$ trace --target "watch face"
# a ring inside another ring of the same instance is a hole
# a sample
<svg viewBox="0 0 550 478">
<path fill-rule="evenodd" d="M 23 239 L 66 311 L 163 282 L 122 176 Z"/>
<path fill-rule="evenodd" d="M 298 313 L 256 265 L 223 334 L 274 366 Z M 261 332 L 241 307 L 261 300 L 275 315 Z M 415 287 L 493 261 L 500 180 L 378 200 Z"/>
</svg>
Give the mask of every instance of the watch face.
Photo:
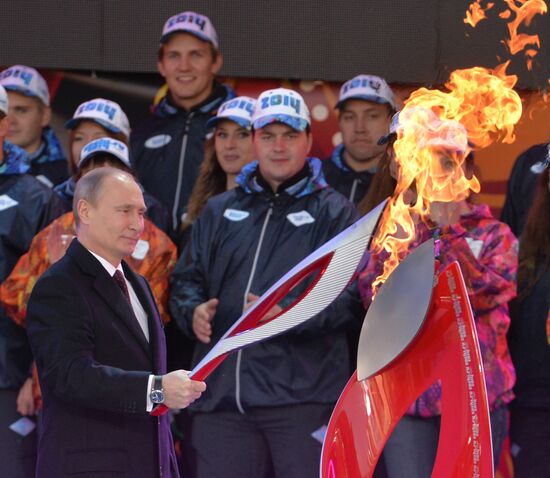
<svg viewBox="0 0 550 478">
<path fill-rule="evenodd" d="M 158 404 L 163 402 L 164 400 L 164 395 L 162 391 L 160 390 L 153 390 L 150 395 L 150 398 L 153 403 Z"/>
</svg>

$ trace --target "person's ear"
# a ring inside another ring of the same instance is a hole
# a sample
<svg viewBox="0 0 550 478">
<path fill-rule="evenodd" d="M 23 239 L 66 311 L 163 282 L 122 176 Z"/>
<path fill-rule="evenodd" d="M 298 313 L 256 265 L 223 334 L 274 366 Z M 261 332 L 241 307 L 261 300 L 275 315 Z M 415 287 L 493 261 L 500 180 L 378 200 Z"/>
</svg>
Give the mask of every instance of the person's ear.
<svg viewBox="0 0 550 478">
<path fill-rule="evenodd" d="M 77 210 L 79 219 L 81 224 L 89 224 L 90 220 L 90 215 L 91 209 L 90 204 L 87 200 L 83 199 L 79 199 L 79 200 L 77 204 Z"/>
<path fill-rule="evenodd" d="M 43 109 L 42 116 L 41 125 L 43 128 L 48 126 L 50 124 L 51 120 L 51 108 L 49 107 L 44 107 Z"/>
<path fill-rule="evenodd" d="M 214 61 L 211 68 L 211 71 L 214 76 L 217 75 L 221 68 L 223 64 L 223 60 L 222 53 L 218 52 Z"/>
<path fill-rule="evenodd" d="M 307 154 L 308 156 L 312 148 L 313 142 L 313 136 L 311 132 L 308 132 L 307 135 L 308 146 L 307 149 Z"/>
<path fill-rule="evenodd" d="M 9 127 L 9 121 L 8 116 L 6 116 L 0 120 L 0 138 L 2 138 L 2 139 L 6 137 Z"/>
<path fill-rule="evenodd" d="M 166 77 L 166 74 L 162 59 L 158 59 L 160 60 L 157 60 L 157 68 L 160 75 L 164 78 Z"/>
</svg>

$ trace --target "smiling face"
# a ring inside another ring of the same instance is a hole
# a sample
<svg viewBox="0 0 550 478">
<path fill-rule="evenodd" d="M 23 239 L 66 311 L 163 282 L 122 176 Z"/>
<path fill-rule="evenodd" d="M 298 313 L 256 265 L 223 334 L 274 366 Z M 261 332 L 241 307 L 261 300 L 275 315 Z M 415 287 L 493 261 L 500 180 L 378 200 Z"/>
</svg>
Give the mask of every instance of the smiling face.
<svg viewBox="0 0 550 478">
<path fill-rule="evenodd" d="M 214 135 L 214 145 L 219 164 L 227 175 L 237 175 L 244 166 L 253 160 L 254 156 L 254 151 L 252 139 L 252 133 L 231 120 L 226 120 L 220 122 L 216 127 Z"/>
<path fill-rule="evenodd" d="M 34 153 L 39 147 L 42 141 L 42 129 L 50 124 L 51 112 L 50 108 L 45 106 L 38 98 L 26 96 L 20 93 L 12 91 L 8 91 L 9 103 L 9 128 L 7 138 L 9 141 L 24 149 L 30 154 Z"/>
<path fill-rule="evenodd" d="M 271 187 L 275 191 L 280 184 L 289 179 L 300 171 L 304 167 L 307 157 L 312 145 L 312 138 L 311 134 L 305 131 L 297 131 L 285 124 L 279 123 L 274 123 L 255 131 L 253 138 L 256 157 L 259 161 L 259 166 L 261 174 Z"/>
<path fill-rule="evenodd" d="M 350 99 L 343 104 L 339 116 L 339 125 L 345 150 L 345 158 L 351 168 L 357 171 L 362 171 L 375 166 L 386 150 L 385 145 L 378 145 L 379 138 L 388 134 L 391 118 L 390 111 L 387 105 L 356 99 Z"/>
<path fill-rule="evenodd" d="M 109 176 L 105 177 L 101 183 L 100 188 L 94 198 L 84 199 L 78 199 L 76 207 L 78 212 L 79 224 L 77 235 L 80 241 L 85 247 L 104 258 L 116 267 L 124 256 L 132 254 L 144 228 L 144 216 L 146 209 L 140 187 L 130 175 L 119 171 L 110 170 Z M 99 168 L 88 174 L 103 170 L 108 168 Z"/>
<path fill-rule="evenodd" d="M 222 56 L 218 53 L 214 56 L 210 43 L 203 41 L 192 35 L 182 32 L 173 34 L 163 46 L 161 56 L 157 64 L 159 72 L 165 79 L 172 98 L 176 105 L 188 110 L 208 98 L 212 90 L 213 81 L 222 64 Z"/>
</svg>

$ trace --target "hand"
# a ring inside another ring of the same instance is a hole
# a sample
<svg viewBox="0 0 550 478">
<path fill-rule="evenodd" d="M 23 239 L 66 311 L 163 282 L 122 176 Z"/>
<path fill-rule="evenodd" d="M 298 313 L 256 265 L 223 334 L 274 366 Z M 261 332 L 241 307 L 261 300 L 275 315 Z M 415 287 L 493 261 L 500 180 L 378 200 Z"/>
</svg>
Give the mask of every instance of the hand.
<svg viewBox="0 0 550 478">
<path fill-rule="evenodd" d="M 199 398 L 206 388 L 205 382 L 191 380 L 188 376 L 188 372 L 184 370 L 177 370 L 167 374 L 162 377 L 162 384 L 164 396 L 164 403 L 168 408 L 179 409 L 185 408 Z"/>
<path fill-rule="evenodd" d="M 17 412 L 24 416 L 31 416 L 35 415 L 35 407 L 32 388 L 32 378 L 28 378 L 24 383 L 19 392 L 16 402 L 17 408 Z"/>
<path fill-rule="evenodd" d="M 196 307 L 193 314 L 192 325 L 192 329 L 199 341 L 209 344 L 212 333 L 212 328 L 211 323 L 216 312 L 219 300 L 215 298 L 213 298 L 208 301 L 201 304 Z"/>
<path fill-rule="evenodd" d="M 258 323 L 267 322 L 275 316 L 279 314 L 283 310 L 280 306 L 276 304 L 270 310 Z M 252 293 L 248 293 L 247 298 L 247 302 L 244 308 L 245 311 L 251 307 L 260 297 Z"/>
</svg>

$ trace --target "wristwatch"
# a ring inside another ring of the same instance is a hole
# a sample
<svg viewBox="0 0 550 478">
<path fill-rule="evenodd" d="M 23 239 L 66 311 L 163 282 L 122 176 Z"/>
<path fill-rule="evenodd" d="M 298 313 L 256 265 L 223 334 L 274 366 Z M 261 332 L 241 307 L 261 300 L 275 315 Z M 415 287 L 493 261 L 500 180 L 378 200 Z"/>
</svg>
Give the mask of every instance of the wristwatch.
<svg viewBox="0 0 550 478">
<path fill-rule="evenodd" d="M 164 402 L 164 394 L 162 386 L 162 376 L 155 376 L 153 382 L 153 386 L 149 396 L 152 403 L 156 404 L 160 404 Z"/>
</svg>

